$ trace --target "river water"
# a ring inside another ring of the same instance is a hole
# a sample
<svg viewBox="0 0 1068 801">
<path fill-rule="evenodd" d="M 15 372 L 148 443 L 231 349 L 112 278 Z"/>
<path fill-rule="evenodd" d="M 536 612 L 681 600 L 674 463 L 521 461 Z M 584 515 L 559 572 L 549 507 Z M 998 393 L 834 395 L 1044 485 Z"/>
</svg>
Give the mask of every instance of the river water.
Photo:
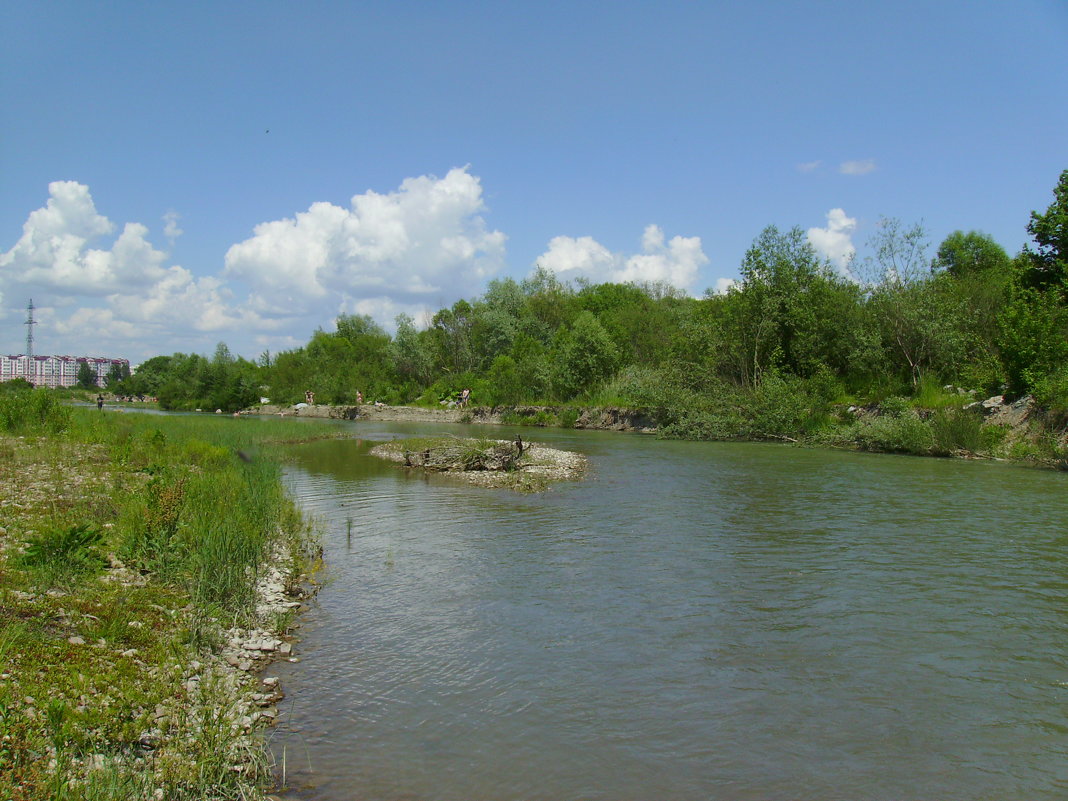
<svg viewBox="0 0 1068 801">
<path fill-rule="evenodd" d="M 413 475 L 366 454 L 376 440 L 443 431 L 439 425 L 349 424 L 362 438 L 294 446 L 285 478 L 301 505 L 322 522 L 326 568 L 324 586 L 300 631 L 301 664 L 272 666 L 288 693 L 271 744 L 295 799 L 438 799 L 442 801 L 752 799 L 1063 799 L 1068 793 L 1068 475 L 996 464 L 813 450 L 758 444 L 664 442 L 638 435 L 524 429 L 524 436 L 589 455 L 589 478 L 533 496 L 481 489 Z M 448 433 L 509 436 L 508 429 L 453 426 Z"/>
</svg>

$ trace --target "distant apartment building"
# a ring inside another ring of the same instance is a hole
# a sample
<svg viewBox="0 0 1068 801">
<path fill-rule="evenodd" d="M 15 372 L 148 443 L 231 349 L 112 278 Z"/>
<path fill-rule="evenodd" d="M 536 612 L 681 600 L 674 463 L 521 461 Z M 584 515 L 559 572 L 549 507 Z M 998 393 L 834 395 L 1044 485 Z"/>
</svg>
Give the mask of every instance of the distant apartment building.
<svg viewBox="0 0 1068 801">
<path fill-rule="evenodd" d="M 94 372 L 97 385 L 103 387 L 107 376 L 115 364 L 129 368 L 129 360 L 119 359 L 91 357 L 53 356 L 21 356 L 0 356 L 0 381 L 8 381 L 17 378 L 23 378 L 35 386 L 53 388 L 74 386 L 77 382 L 77 377 L 81 364 L 87 363 Z"/>
</svg>

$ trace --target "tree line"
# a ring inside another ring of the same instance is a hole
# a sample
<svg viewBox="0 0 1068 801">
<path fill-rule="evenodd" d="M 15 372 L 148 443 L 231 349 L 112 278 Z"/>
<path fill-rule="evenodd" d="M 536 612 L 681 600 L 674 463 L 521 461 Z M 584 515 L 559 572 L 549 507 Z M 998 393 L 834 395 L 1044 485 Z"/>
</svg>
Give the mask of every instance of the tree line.
<svg viewBox="0 0 1068 801">
<path fill-rule="evenodd" d="M 114 382 L 115 392 L 157 396 L 163 408 L 243 408 L 266 396 L 276 403 L 296 403 L 311 389 L 320 403 L 355 404 L 357 390 L 370 402 L 437 404 L 470 387 L 475 405 L 541 404 L 616 405 L 643 408 L 683 434 L 706 437 L 764 416 L 763 427 L 782 431 L 818 425 L 829 404 L 853 400 L 861 403 L 897 395 L 916 397 L 948 383 L 983 394 L 1034 395 L 1047 405 L 1068 407 L 1068 172 L 1062 172 L 1052 201 L 1044 212 L 1033 211 L 1026 229 L 1032 241 L 1013 257 L 984 232 L 955 231 L 932 254 L 924 227 L 883 218 L 868 245 L 872 255 L 841 270 L 817 254 L 801 229 L 770 226 L 760 232 L 742 259 L 740 281 L 724 293 L 692 298 L 665 284 L 566 283 L 540 267 L 527 280 L 492 280 L 483 295 L 439 310 L 422 329 L 407 315 L 398 316 L 393 336 L 367 316 L 340 315 L 333 330 L 318 329 L 305 346 L 250 361 L 233 355 L 222 343 L 211 358 L 180 353 L 148 359 L 132 376 Z"/>
</svg>

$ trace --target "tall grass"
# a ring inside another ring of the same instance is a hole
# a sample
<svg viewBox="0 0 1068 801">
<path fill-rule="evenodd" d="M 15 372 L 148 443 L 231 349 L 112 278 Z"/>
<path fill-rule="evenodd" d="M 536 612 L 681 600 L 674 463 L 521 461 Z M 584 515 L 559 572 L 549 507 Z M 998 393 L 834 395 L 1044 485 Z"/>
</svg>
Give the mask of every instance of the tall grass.
<svg viewBox="0 0 1068 801">
<path fill-rule="evenodd" d="M 0 431 L 27 434 L 55 434 L 68 429 L 71 417 L 71 409 L 63 404 L 57 395 L 49 389 L 4 388 L 4 384 L 0 383 Z"/>
<path fill-rule="evenodd" d="M 266 456 L 274 440 L 307 437 L 312 430 L 305 424 L 286 424 L 282 421 L 237 420 L 202 417 L 165 417 L 135 414 L 101 415 L 93 410 L 75 410 L 73 435 L 105 444 L 114 459 L 137 471 L 142 480 L 126 490 L 117 500 L 116 545 L 122 557 L 138 568 L 152 573 L 156 579 L 182 587 L 201 610 L 241 617 L 253 609 L 255 580 L 271 551 L 295 533 L 284 528 L 300 524 L 281 486 L 277 462 Z"/>
</svg>

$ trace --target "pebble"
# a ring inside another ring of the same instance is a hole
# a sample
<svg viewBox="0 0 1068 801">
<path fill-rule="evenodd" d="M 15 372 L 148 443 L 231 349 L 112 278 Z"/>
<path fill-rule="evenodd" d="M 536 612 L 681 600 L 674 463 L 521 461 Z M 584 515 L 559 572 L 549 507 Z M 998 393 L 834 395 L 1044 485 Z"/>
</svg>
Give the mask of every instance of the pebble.
<svg viewBox="0 0 1068 801">
<path fill-rule="evenodd" d="M 82 637 L 78 636 L 72 636 L 68 638 L 68 642 L 73 645 L 84 645 L 85 641 Z"/>
</svg>

